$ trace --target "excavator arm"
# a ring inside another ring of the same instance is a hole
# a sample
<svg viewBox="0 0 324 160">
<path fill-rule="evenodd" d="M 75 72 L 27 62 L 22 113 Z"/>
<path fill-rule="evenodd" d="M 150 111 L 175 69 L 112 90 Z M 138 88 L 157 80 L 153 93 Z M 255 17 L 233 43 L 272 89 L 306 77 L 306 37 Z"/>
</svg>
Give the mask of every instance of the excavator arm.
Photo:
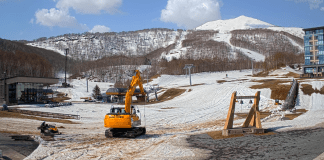
<svg viewBox="0 0 324 160">
<path fill-rule="evenodd" d="M 126 94 L 125 103 L 125 111 L 126 113 L 130 113 L 130 109 L 132 100 L 132 97 L 137 86 L 137 84 L 140 88 L 141 94 L 145 96 L 145 92 L 143 87 L 142 80 L 140 75 L 140 71 L 139 70 L 135 70 L 135 74 L 132 78 L 132 81 L 130 85 Z"/>
</svg>

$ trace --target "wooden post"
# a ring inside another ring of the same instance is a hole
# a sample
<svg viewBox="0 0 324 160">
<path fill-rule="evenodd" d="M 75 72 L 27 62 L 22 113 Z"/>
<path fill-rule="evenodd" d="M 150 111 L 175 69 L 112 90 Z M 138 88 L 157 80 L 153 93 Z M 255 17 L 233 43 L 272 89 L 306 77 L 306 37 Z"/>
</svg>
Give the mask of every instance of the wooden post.
<svg viewBox="0 0 324 160">
<path fill-rule="evenodd" d="M 250 111 L 242 127 L 248 127 L 250 123 L 251 126 L 259 126 L 261 129 L 261 124 L 259 108 L 260 92 L 261 91 L 257 91 L 257 93 L 255 95 L 254 102 L 253 106 L 252 106 Z"/>
<path fill-rule="evenodd" d="M 228 113 L 226 121 L 224 128 L 225 129 L 232 129 L 233 127 L 234 114 L 235 108 L 236 92 L 236 91 L 232 93 L 232 95 L 231 99 Z"/>
<path fill-rule="evenodd" d="M 249 126 L 249 124 L 254 116 L 253 116 L 255 113 L 255 104 L 252 105 L 254 106 L 252 106 L 246 119 L 244 122 L 242 127 L 245 128 Z"/>
</svg>

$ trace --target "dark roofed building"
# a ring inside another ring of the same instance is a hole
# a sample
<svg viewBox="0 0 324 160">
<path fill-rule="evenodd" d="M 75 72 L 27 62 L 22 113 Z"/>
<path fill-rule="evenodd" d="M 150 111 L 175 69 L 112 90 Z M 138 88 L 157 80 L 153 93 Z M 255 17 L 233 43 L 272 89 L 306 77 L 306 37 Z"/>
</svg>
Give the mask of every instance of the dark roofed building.
<svg viewBox="0 0 324 160">
<path fill-rule="evenodd" d="M 50 93 L 54 92 L 50 90 L 44 90 L 43 87 L 58 83 L 59 78 L 50 78 L 28 77 L 12 77 L 10 78 L 0 79 L 0 103 L 4 103 L 4 100 L 8 105 L 23 103 L 42 103 L 43 101 L 43 96 Z"/>
</svg>

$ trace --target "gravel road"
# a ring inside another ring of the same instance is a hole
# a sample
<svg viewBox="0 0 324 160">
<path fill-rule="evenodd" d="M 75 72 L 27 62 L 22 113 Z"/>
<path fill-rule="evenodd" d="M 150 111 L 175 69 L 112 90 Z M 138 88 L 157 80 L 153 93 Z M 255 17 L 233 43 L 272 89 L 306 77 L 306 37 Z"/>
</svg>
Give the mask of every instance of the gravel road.
<svg viewBox="0 0 324 160">
<path fill-rule="evenodd" d="M 277 134 L 271 135 L 265 135 L 261 136 L 257 135 L 246 135 L 242 137 L 224 139 L 216 140 L 212 139 L 209 135 L 205 134 L 195 135 L 190 136 L 187 140 L 191 147 L 195 148 L 204 149 L 209 151 L 209 157 L 206 159 L 302 159 L 309 160 L 315 158 L 324 152 L 324 128 L 319 128 L 317 129 L 298 130 L 283 132 L 277 132 Z"/>
</svg>

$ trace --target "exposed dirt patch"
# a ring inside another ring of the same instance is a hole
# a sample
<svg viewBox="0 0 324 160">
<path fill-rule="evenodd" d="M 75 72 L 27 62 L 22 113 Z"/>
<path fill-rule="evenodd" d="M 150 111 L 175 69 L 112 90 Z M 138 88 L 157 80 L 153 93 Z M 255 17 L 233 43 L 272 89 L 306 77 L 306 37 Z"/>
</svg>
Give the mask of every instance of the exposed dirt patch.
<svg viewBox="0 0 324 160">
<path fill-rule="evenodd" d="M 180 89 L 173 88 L 166 90 L 162 95 L 158 97 L 158 99 L 159 101 L 152 100 L 152 101 L 148 102 L 144 103 L 146 102 L 133 101 L 133 103 L 137 103 L 135 104 L 137 105 L 152 104 L 159 103 L 170 100 L 182 94 L 187 90 L 185 89 Z"/>
<path fill-rule="evenodd" d="M 206 83 L 201 83 L 199 84 L 194 84 L 192 85 L 191 86 L 196 86 L 203 85 Z M 190 87 L 190 84 L 185 86 L 180 86 L 183 87 Z"/>
<path fill-rule="evenodd" d="M 160 108 L 163 109 L 175 109 L 175 107 L 167 107 L 165 108 Z"/>
<path fill-rule="evenodd" d="M 69 124 L 78 124 L 80 123 L 73 122 L 69 120 L 60 119 L 46 118 L 40 117 L 29 115 L 22 114 L 20 113 L 4 111 L 0 111 L 0 117 L 11 118 L 29 119 L 39 120 L 40 121 L 53 122 Z"/>
<path fill-rule="evenodd" d="M 180 95 L 186 91 L 186 89 L 180 89 L 173 88 L 169 89 L 165 92 L 159 97 L 158 96 L 159 101 L 165 101 L 170 100 Z"/>
<path fill-rule="evenodd" d="M 256 82 L 262 83 L 264 84 L 254 85 L 249 88 L 253 89 L 257 89 L 270 88 L 271 90 L 271 97 L 269 98 L 274 99 L 285 100 L 286 97 L 288 93 L 291 86 L 292 85 L 284 85 L 280 83 L 284 83 L 291 82 L 291 81 L 282 80 L 268 79 L 267 80 L 263 80 L 253 81 Z"/>
<path fill-rule="evenodd" d="M 289 77 L 300 78 L 300 74 L 295 73 L 291 72 L 288 73 L 283 76 Z"/>
<path fill-rule="evenodd" d="M 248 113 L 235 113 L 236 116 L 240 119 L 246 119 L 248 115 Z M 269 116 L 270 115 L 272 114 L 269 112 L 260 112 L 260 119 L 262 119 Z"/>
<path fill-rule="evenodd" d="M 314 89 L 313 90 L 312 85 L 308 84 L 301 84 L 302 88 L 300 89 L 302 90 L 304 94 L 309 95 L 309 96 L 314 93 L 319 93 L 324 95 L 324 88 L 323 86 L 320 90 L 316 89 Z"/>
<path fill-rule="evenodd" d="M 228 136 L 224 136 L 222 135 L 222 131 L 214 131 L 210 132 L 207 132 L 208 135 L 214 139 L 219 139 L 232 138 L 245 136 L 243 134 L 233 135 Z"/>
<path fill-rule="evenodd" d="M 220 83 L 228 82 L 225 80 L 217 80 L 216 82 L 222 84 Z"/>
<path fill-rule="evenodd" d="M 296 118 L 304 113 L 308 112 L 307 111 L 306 109 L 298 109 L 297 108 L 296 113 L 292 114 L 287 114 L 284 116 L 290 120 L 292 120 Z"/>
<path fill-rule="evenodd" d="M 231 138 L 240 137 L 244 136 L 244 134 L 232 135 L 228 136 L 224 136 L 222 135 L 222 131 L 215 131 L 211 132 L 207 132 L 208 135 L 214 139 L 222 139 Z M 265 129 L 265 133 L 261 134 L 253 134 L 256 135 L 261 135 L 259 136 L 264 135 L 273 135 L 277 133 L 273 132 L 267 132 Z"/>
<path fill-rule="evenodd" d="M 158 74 L 156 75 L 155 75 L 151 77 L 150 76 L 149 82 L 151 82 L 155 79 L 159 77 L 162 77 L 160 76 L 162 75 Z"/>
</svg>

